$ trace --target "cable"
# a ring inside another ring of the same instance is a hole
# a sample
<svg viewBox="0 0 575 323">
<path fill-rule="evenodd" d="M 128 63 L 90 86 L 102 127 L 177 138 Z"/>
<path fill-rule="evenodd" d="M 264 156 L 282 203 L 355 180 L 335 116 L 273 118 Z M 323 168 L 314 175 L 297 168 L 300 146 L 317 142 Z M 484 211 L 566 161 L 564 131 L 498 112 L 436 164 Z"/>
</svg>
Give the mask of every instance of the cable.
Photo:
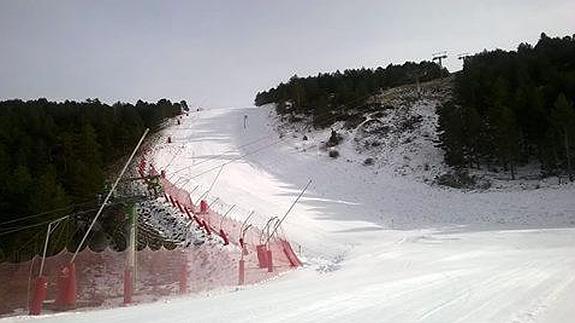
<svg viewBox="0 0 575 323">
<path fill-rule="evenodd" d="M 6 228 L 8 229 L 0 232 L 0 236 L 15 232 L 21 231 L 30 228 L 38 226 L 61 219 L 62 219 L 76 215 L 79 215 L 92 212 L 97 210 L 100 208 L 91 208 L 93 209 L 89 209 L 76 212 L 72 213 L 69 214 L 60 218 L 54 219 L 49 220 L 34 224 L 21 227 Z M 116 203 L 111 203 L 105 206 L 108 207 L 116 205 L 123 203 L 121 202 L 114 202 Z"/>
<path fill-rule="evenodd" d="M 231 149 L 229 149 L 217 155 L 203 160 L 195 164 L 188 166 L 182 168 L 177 170 L 170 174 L 171 175 L 167 178 L 169 179 L 173 178 L 174 175 L 180 172 L 188 169 L 192 167 L 197 167 L 197 166 L 209 161 L 223 157 L 226 154 L 236 151 L 236 150 L 256 143 L 269 138 L 273 136 L 271 135 L 267 135 L 269 136 L 262 137 L 258 139 L 239 146 Z"/>
<path fill-rule="evenodd" d="M 285 139 L 281 139 L 276 141 L 252 151 L 242 155 L 235 157 L 228 161 L 214 167 L 208 169 L 187 179 L 192 180 L 200 176 L 219 168 L 227 165 L 245 157 L 253 154 L 268 148 L 281 142 Z"/>
<path fill-rule="evenodd" d="M 95 200 L 90 200 L 88 201 L 79 203 L 70 205 L 70 206 L 60 208 L 42 212 L 28 216 L 18 218 L 0 223 L 0 226 L 11 223 L 22 221 L 30 218 L 34 218 L 40 216 L 65 210 L 79 206 L 85 205 L 90 203 L 94 201 Z"/>
<path fill-rule="evenodd" d="M 180 147 L 178 151 L 174 155 L 171 160 L 164 168 L 165 169 L 167 169 L 174 161 L 178 155 L 182 152 L 183 148 L 183 147 L 184 146 Z"/>
<path fill-rule="evenodd" d="M 44 225 L 45 224 L 55 221 L 55 220 L 50 220 L 27 226 L 12 230 L 1 232 L 0 231 L 0 236 L 2 236 L 16 232 L 25 230 L 31 228 Z M 56 219 L 57 220 L 66 218 L 71 216 L 72 215 L 67 215 L 67 216 Z"/>
<path fill-rule="evenodd" d="M 267 139 L 275 136 L 277 134 L 270 134 L 270 135 L 262 137 L 258 139 L 239 146 L 232 149 L 227 150 L 220 154 L 207 159 L 203 160 L 196 164 L 185 167 L 177 170 L 170 174 L 169 179 L 173 178 L 174 175 L 180 172 L 188 169 L 192 167 L 196 167 L 201 164 L 212 160 L 220 158 L 226 154 L 256 143 L 265 139 Z M 374 96 L 374 94 L 370 94 L 351 100 L 340 105 L 347 105 L 354 102 Z M 341 116 L 338 115 L 333 115 L 326 120 L 330 121 L 335 120 Z"/>
</svg>

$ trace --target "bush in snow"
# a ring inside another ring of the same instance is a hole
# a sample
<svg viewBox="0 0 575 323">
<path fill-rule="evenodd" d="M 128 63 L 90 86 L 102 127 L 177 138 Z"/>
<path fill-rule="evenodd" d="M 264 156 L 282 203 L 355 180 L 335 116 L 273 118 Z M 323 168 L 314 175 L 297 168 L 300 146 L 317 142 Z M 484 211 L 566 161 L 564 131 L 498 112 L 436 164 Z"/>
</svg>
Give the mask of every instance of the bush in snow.
<svg viewBox="0 0 575 323">
<path fill-rule="evenodd" d="M 343 139 L 341 135 L 339 135 L 335 130 L 331 130 L 331 135 L 326 145 L 329 147 L 333 147 L 338 145 L 342 140 Z"/>
<path fill-rule="evenodd" d="M 336 150 L 330 150 L 329 152 L 329 156 L 333 158 L 338 158 L 340 155 L 338 151 Z"/>
<path fill-rule="evenodd" d="M 457 170 L 454 172 L 452 172 L 441 175 L 436 178 L 436 183 L 440 185 L 452 187 L 462 189 L 460 188 L 472 189 L 476 188 L 481 189 L 488 189 L 492 184 L 488 181 L 483 179 L 479 179 L 475 176 L 470 176 L 467 171 L 463 170 Z"/>
</svg>

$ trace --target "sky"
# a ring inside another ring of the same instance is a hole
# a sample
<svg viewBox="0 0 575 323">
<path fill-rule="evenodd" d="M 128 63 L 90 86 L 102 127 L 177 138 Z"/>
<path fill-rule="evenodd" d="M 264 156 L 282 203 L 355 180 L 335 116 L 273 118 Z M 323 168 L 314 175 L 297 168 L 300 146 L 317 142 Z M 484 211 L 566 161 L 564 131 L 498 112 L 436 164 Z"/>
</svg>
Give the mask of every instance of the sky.
<svg viewBox="0 0 575 323">
<path fill-rule="evenodd" d="M 252 105 L 256 93 L 272 87 L 296 74 L 302 76 L 360 67 L 372 68 L 411 61 L 429 60 L 435 52 L 446 51 L 449 56 L 445 64 L 452 72 L 462 67 L 456 55 L 466 52 L 473 53 L 488 49 L 514 49 L 521 42 L 535 43 L 542 31 L 551 36 L 575 35 L 575 0 L 437 0 L 433 1 L 339 0 L 259 0 L 159 1 L 135 0 L 63 1 L 0 0 L 0 99 L 32 99 L 42 97 L 54 100 L 98 98 L 105 102 L 169 99 L 173 101 L 186 100 L 191 107 L 235 107 Z"/>
</svg>

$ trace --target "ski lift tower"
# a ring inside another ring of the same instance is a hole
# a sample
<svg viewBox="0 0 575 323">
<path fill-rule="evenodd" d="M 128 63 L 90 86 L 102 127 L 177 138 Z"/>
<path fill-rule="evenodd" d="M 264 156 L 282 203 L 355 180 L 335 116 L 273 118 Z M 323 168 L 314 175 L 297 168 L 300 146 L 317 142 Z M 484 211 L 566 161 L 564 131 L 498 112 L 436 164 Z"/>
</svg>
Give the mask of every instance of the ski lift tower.
<svg viewBox="0 0 575 323">
<path fill-rule="evenodd" d="M 460 53 L 462 54 L 458 54 L 458 59 L 463 61 L 465 64 L 465 61 L 472 55 L 469 53 Z"/>
<path fill-rule="evenodd" d="M 444 51 L 433 54 L 432 62 L 433 61 L 438 63 L 440 67 L 443 67 L 442 62 L 444 58 L 445 60 L 448 56 L 446 51 Z"/>
</svg>

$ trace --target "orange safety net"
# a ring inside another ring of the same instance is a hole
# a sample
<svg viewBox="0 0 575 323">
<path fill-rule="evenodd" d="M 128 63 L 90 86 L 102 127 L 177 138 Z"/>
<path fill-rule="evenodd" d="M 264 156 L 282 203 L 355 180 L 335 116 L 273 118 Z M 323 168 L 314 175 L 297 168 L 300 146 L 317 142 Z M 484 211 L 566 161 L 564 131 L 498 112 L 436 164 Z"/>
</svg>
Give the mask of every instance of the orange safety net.
<svg viewBox="0 0 575 323">
<path fill-rule="evenodd" d="M 252 221 L 248 229 L 245 223 L 208 207 L 204 200 L 199 208 L 193 204 L 191 194 L 162 177 L 161 181 L 167 198 L 179 211 L 180 215 L 205 230 L 207 237 L 203 244 L 170 250 L 162 248 L 156 251 L 147 248 L 136 252 L 136 261 L 134 271 L 127 271 L 128 251 L 119 252 L 108 249 L 97 253 L 87 248 L 79 253 L 75 261 L 73 278 L 66 272 L 73 253 L 66 250 L 46 258 L 42 276 L 36 283 L 42 258 L 37 256 L 29 261 L 17 264 L 0 263 L 0 273 L 4 283 L 0 285 L 0 317 L 33 312 L 37 314 L 40 310 L 31 310 L 32 299 L 37 299 L 43 311 L 59 311 L 81 307 L 113 307 L 128 302 L 148 302 L 172 295 L 204 291 L 222 287 L 254 283 L 269 279 L 283 272 L 302 265 L 288 241 L 282 234 L 269 235 L 269 228 L 262 219 Z M 74 304 L 63 304 L 63 283 L 74 279 Z M 144 177 L 147 163 L 143 159 L 138 166 L 138 171 Z M 158 174 L 150 164 L 149 175 Z M 46 287 L 45 294 L 37 288 L 42 285 Z"/>
</svg>

